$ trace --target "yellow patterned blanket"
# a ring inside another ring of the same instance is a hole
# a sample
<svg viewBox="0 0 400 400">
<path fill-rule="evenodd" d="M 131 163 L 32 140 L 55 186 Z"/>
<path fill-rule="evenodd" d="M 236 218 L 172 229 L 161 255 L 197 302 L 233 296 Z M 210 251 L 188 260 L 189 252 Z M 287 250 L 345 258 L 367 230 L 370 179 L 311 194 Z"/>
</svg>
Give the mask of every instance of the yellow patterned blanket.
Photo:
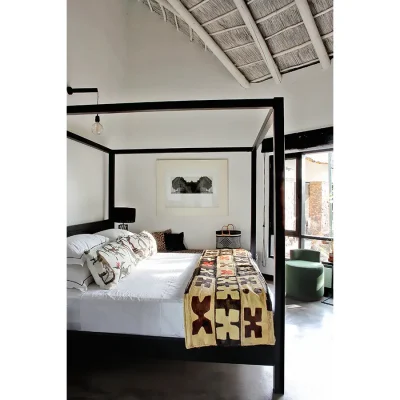
<svg viewBox="0 0 400 400">
<path fill-rule="evenodd" d="M 255 265 L 250 253 L 243 249 L 223 249 L 219 250 L 204 250 L 185 292 L 184 299 L 185 337 L 186 349 L 209 346 L 228 346 L 275 345 L 272 304 L 264 279 Z"/>
</svg>

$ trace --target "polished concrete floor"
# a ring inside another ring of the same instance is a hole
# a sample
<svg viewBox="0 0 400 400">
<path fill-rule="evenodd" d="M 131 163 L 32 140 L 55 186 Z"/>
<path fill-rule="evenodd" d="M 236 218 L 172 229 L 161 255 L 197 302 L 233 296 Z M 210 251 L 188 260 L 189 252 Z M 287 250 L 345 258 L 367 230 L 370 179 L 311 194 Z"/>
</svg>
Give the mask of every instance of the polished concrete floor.
<svg viewBox="0 0 400 400">
<path fill-rule="evenodd" d="M 106 400 L 259 400 L 279 399 L 284 400 L 332 400 L 331 387 L 331 347 L 332 339 L 333 307 L 320 302 L 306 303 L 286 299 L 287 304 L 286 325 L 286 386 L 284 395 L 273 395 L 272 375 L 273 367 L 168 361 L 147 359 L 135 360 L 134 365 L 130 362 L 117 365 L 101 364 L 93 365 L 85 361 L 85 357 L 78 363 L 79 367 L 69 368 L 67 381 L 68 394 L 67 398 L 77 400 L 85 399 Z M 297 304 L 301 307 L 292 307 Z"/>
</svg>

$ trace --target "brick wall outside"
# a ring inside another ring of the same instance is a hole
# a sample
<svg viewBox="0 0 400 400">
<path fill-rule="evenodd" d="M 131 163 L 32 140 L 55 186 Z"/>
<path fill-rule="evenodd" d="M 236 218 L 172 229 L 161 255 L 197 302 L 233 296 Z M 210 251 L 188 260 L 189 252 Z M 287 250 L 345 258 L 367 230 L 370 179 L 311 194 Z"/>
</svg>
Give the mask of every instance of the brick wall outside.
<svg viewBox="0 0 400 400">
<path fill-rule="evenodd" d="M 309 196 L 308 200 L 309 204 L 309 221 L 307 230 L 309 235 L 321 236 L 325 235 L 329 233 L 329 190 L 327 182 L 309 182 Z"/>
<path fill-rule="evenodd" d="M 309 187 L 309 217 L 308 232 L 310 235 L 314 235 L 318 236 L 321 231 L 321 211 L 322 189 L 322 182 L 310 182 Z"/>
</svg>

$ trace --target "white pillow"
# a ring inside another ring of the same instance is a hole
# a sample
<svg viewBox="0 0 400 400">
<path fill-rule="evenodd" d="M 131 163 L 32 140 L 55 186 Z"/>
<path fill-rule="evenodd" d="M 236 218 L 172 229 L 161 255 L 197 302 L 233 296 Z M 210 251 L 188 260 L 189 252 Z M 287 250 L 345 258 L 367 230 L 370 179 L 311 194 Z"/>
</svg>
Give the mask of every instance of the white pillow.
<svg viewBox="0 0 400 400">
<path fill-rule="evenodd" d="M 109 229 L 101 231 L 96 233 L 96 235 L 99 235 L 107 237 L 110 241 L 115 241 L 121 237 L 125 237 L 129 235 L 133 235 L 133 233 L 129 231 L 121 229 L 116 229 L 111 228 L 113 229 Z"/>
<path fill-rule="evenodd" d="M 85 253 L 85 259 L 92 276 L 99 287 L 103 289 L 110 289 L 115 288 L 118 284 L 119 280 L 128 275 L 141 259 L 143 259 L 142 255 L 136 254 L 134 253 L 128 240 L 131 236 L 127 238 L 122 238 L 116 241 L 110 242 L 100 247 L 92 249 Z"/>
<path fill-rule="evenodd" d="M 109 240 L 107 237 L 95 234 L 79 234 L 67 238 L 67 265 L 79 265 L 83 266 L 85 261 L 84 258 L 84 253 L 100 245 L 107 243 Z"/>
<path fill-rule="evenodd" d="M 78 265 L 67 265 L 67 289 L 77 289 L 81 291 L 86 291 L 89 284 L 93 282 L 94 280 L 89 269 L 85 264 L 84 266 Z"/>
</svg>

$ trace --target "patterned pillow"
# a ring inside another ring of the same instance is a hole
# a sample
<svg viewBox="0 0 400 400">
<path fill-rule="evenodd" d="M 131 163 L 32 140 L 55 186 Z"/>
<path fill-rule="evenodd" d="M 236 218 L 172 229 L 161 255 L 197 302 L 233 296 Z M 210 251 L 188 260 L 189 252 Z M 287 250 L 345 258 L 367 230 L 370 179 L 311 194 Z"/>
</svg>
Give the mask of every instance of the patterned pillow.
<svg viewBox="0 0 400 400">
<path fill-rule="evenodd" d="M 166 248 L 165 237 L 165 233 L 172 233 L 172 230 L 170 229 L 167 230 L 162 232 L 153 232 L 152 234 L 156 241 L 157 245 L 157 250 L 158 252 L 163 251 L 165 252 L 167 250 Z"/>
<path fill-rule="evenodd" d="M 136 266 L 138 262 L 142 259 L 138 254 L 133 252 L 128 240 L 129 237 L 123 237 L 114 242 L 110 242 L 99 248 L 93 249 L 85 253 L 87 265 L 95 281 L 100 288 L 105 289 L 111 289 L 116 287 L 120 279 L 122 279 L 130 273 L 132 268 Z"/>
<path fill-rule="evenodd" d="M 141 259 L 146 258 L 153 255 L 157 253 L 157 244 L 155 239 L 150 233 L 146 231 L 142 231 L 141 233 L 135 233 L 124 238 L 128 242 L 133 253 L 137 254 Z"/>
<path fill-rule="evenodd" d="M 144 236 L 142 237 L 147 237 L 149 250 L 149 255 L 151 256 L 155 254 L 157 254 L 158 249 L 157 248 L 157 243 L 153 235 L 147 231 L 143 231 L 139 234 L 142 235 Z"/>
</svg>

